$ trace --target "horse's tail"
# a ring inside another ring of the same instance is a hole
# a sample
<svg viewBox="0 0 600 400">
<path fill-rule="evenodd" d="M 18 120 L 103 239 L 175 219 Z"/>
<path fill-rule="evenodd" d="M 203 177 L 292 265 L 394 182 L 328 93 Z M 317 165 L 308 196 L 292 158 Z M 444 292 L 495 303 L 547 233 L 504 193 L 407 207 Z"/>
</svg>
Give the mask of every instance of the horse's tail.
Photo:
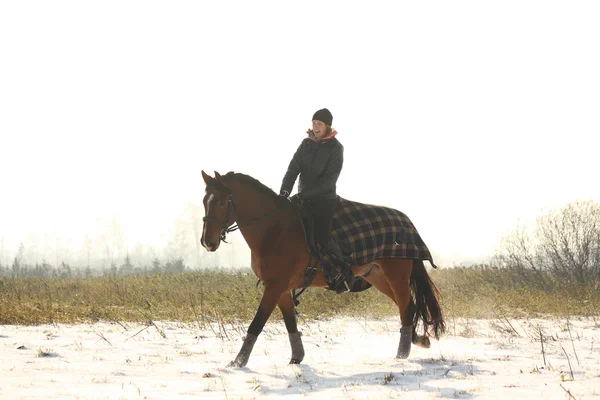
<svg viewBox="0 0 600 400">
<path fill-rule="evenodd" d="M 422 260 L 413 260 L 413 266 L 410 278 L 410 284 L 412 291 L 411 307 L 414 311 L 413 318 L 413 330 L 415 330 L 420 319 L 423 324 L 425 335 L 429 337 L 430 327 L 433 327 L 434 338 L 439 339 L 440 334 L 444 333 L 446 327 L 439 302 L 439 291 L 429 276 L 425 268 Z"/>
</svg>

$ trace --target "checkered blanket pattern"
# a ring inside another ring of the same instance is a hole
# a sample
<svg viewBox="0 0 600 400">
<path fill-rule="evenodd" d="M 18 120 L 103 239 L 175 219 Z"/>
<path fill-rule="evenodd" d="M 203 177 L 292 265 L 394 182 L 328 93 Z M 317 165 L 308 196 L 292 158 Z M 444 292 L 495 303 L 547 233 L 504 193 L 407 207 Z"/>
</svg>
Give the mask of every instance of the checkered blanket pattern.
<svg viewBox="0 0 600 400">
<path fill-rule="evenodd" d="M 428 260 L 434 266 L 430 252 L 411 221 L 404 213 L 387 207 L 364 204 L 351 201 L 338 197 L 338 205 L 332 223 L 332 235 L 342 250 L 353 252 L 349 257 L 355 265 L 365 265 L 377 259 L 387 259 L 391 258 Z"/>
</svg>

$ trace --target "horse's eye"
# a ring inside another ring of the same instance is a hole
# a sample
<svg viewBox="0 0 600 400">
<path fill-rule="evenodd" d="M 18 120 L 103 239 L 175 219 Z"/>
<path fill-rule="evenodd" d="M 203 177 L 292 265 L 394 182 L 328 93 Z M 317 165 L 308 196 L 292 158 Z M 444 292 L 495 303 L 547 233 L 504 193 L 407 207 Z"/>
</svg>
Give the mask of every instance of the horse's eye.
<svg viewBox="0 0 600 400">
<path fill-rule="evenodd" d="M 225 206 L 225 202 L 223 200 L 219 200 L 221 201 L 218 201 L 218 205 L 221 207 L 224 207 Z"/>
</svg>

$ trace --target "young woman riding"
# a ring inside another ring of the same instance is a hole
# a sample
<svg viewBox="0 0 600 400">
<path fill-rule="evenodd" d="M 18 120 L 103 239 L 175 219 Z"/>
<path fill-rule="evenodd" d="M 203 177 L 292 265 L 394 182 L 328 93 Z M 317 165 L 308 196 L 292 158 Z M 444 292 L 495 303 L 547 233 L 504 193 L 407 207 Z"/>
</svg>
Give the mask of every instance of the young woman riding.
<svg viewBox="0 0 600 400">
<path fill-rule="evenodd" d="M 331 288 L 338 292 L 349 291 L 351 287 L 353 278 L 350 268 L 344 268 L 344 258 L 337 244 L 331 237 L 332 221 L 337 204 L 336 183 L 341 172 L 343 164 L 343 147 L 336 137 L 337 131 L 332 128 L 332 114 L 327 108 L 316 111 L 312 118 L 312 128 L 307 131 L 308 137 L 304 139 L 293 156 L 281 185 L 280 195 L 288 198 L 299 175 L 298 193 L 292 196 L 289 200 L 301 207 L 312 217 L 315 229 L 315 239 L 323 251 L 334 255 L 341 267 L 339 272 L 334 270 L 325 258 L 321 263 L 323 272 Z"/>
</svg>

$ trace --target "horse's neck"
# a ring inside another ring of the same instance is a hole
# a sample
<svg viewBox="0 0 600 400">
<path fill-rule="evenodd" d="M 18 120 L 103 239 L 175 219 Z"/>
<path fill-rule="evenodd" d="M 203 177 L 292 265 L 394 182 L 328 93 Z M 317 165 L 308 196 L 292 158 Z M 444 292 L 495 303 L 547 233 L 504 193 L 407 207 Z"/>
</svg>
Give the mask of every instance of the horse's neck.
<svg viewBox="0 0 600 400">
<path fill-rule="evenodd" d="M 264 194 L 259 192 L 250 185 L 241 183 L 234 183 L 229 186 L 233 189 L 234 200 L 236 204 L 237 222 L 241 232 L 250 248 L 254 250 L 260 247 L 268 231 L 282 215 L 274 216 L 277 206 L 275 201 Z"/>
<path fill-rule="evenodd" d="M 275 203 L 265 195 L 260 193 L 250 185 L 237 182 L 230 184 L 236 206 L 238 224 L 242 226 L 246 224 L 250 221 L 258 218 L 267 212 L 275 206 Z"/>
</svg>

